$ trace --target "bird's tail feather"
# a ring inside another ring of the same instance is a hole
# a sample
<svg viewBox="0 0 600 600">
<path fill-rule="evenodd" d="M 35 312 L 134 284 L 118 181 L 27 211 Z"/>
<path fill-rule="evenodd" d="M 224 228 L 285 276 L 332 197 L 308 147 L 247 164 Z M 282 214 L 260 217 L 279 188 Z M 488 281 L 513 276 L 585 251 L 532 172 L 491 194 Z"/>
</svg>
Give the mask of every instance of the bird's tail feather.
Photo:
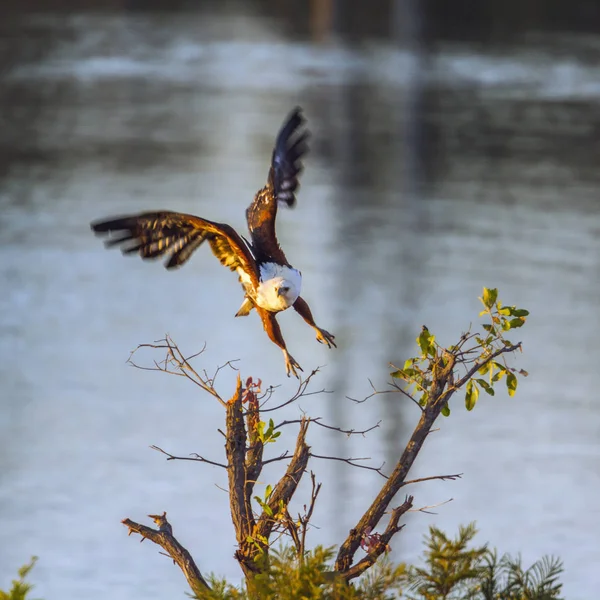
<svg viewBox="0 0 600 600">
<path fill-rule="evenodd" d="M 253 308 L 254 308 L 254 305 L 251 300 L 247 297 L 245 297 L 243 302 L 240 308 L 236 314 L 235 317 L 237 317 L 248 316 Z"/>
</svg>

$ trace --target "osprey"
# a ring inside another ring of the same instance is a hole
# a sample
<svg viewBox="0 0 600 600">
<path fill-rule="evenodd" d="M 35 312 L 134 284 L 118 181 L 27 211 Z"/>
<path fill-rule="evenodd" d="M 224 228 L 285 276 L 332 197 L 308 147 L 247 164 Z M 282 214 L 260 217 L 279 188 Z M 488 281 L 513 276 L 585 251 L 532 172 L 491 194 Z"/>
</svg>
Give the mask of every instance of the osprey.
<svg viewBox="0 0 600 600">
<path fill-rule="evenodd" d="M 279 202 L 293 208 L 296 201 L 295 193 L 299 185 L 298 177 L 302 169 L 301 158 L 307 151 L 308 131 L 302 129 L 304 122 L 300 109 L 296 108 L 284 123 L 276 139 L 266 186 L 257 192 L 246 212 L 250 241 L 245 240 L 229 225 L 210 221 L 196 216 L 168 211 L 147 212 L 92 222 L 91 227 L 98 235 L 111 235 L 105 243 L 106 247 L 119 246 L 124 254 L 139 253 L 143 259 L 154 259 L 165 255 L 169 257 L 165 265 L 168 270 L 182 266 L 197 248 L 207 240 L 213 253 L 221 263 L 237 273 L 245 295 L 241 306 L 235 316 L 246 316 L 255 308 L 269 337 L 283 351 L 287 375 L 293 374 L 297 377 L 302 368 L 288 352 L 276 317 L 277 313 L 292 307 L 316 332 L 316 339 L 330 348 L 336 346 L 333 335 L 317 326 L 307 303 L 300 295 L 302 278 L 300 271 L 292 267 L 278 243 L 274 227 Z"/>
</svg>

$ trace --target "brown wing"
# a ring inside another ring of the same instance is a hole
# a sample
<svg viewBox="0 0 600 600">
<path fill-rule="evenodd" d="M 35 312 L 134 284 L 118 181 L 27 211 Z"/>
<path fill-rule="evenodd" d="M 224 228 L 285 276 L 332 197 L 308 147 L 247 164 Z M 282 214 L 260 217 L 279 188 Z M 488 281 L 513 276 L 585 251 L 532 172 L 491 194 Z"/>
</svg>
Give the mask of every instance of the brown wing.
<svg viewBox="0 0 600 600">
<path fill-rule="evenodd" d="M 277 212 L 278 202 L 283 202 L 290 207 L 294 206 L 296 201 L 295 193 L 299 185 L 298 177 L 302 170 L 301 158 L 308 150 L 306 142 L 309 132 L 300 128 L 305 122 L 300 108 L 296 108 L 290 115 L 278 134 L 273 152 L 267 185 L 257 193 L 252 204 L 248 208 L 246 213 L 248 225 L 251 235 L 253 249 L 258 262 L 272 261 L 290 266 L 277 241 L 275 230 L 275 221 Z"/>
<path fill-rule="evenodd" d="M 90 227 L 98 234 L 111 236 L 105 243 L 106 247 L 119 246 L 124 254 L 137 253 L 145 259 L 153 259 L 165 255 L 171 258 L 164 264 L 168 270 L 183 265 L 204 241 L 208 241 L 212 251 L 222 264 L 234 271 L 241 267 L 250 277 L 254 285 L 258 286 L 258 273 L 255 259 L 247 245 L 234 229 L 228 225 L 212 222 L 196 216 L 166 211 L 159 211 L 119 217 L 93 222 Z"/>
</svg>

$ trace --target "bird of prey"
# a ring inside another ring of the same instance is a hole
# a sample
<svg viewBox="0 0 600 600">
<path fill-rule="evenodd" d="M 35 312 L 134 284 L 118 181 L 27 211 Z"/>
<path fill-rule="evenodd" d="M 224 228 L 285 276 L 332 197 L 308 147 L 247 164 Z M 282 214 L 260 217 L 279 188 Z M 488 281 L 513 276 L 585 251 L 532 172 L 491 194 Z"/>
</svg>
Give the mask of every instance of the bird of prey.
<svg viewBox="0 0 600 600">
<path fill-rule="evenodd" d="M 223 265 L 237 272 L 244 294 L 242 305 L 235 316 L 246 316 L 255 308 L 269 337 L 283 351 L 287 376 L 299 376 L 300 366 L 288 351 L 276 318 L 277 313 L 292 307 L 316 332 L 316 339 L 330 348 L 336 346 L 333 335 L 317 326 L 307 303 L 300 295 L 302 276 L 288 261 L 278 242 L 275 231 L 275 222 L 279 203 L 291 207 L 295 206 L 299 175 L 302 170 L 301 159 L 308 149 L 307 144 L 308 132 L 304 127 L 305 122 L 300 108 L 296 108 L 285 121 L 276 139 L 266 185 L 258 191 L 246 212 L 250 241 L 242 237 L 229 225 L 215 222 L 196 216 L 163 210 L 109 218 L 90 223 L 92 230 L 101 235 L 110 235 L 104 244 L 108 247 L 119 246 L 124 254 L 139 253 L 144 260 L 167 256 L 166 269 L 172 269 L 182 266 L 197 248 L 207 241 L 213 253 Z"/>
</svg>

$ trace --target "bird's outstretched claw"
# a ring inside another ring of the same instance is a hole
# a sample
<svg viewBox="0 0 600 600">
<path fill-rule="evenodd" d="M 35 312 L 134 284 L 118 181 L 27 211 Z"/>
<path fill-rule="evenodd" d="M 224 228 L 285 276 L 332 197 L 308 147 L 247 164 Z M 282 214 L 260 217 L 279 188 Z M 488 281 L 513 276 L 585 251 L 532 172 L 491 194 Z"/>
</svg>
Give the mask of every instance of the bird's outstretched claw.
<svg viewBox="0 0 600 600">
<path fill-rule="evenodd" d="M 317 333 L 316 338 L 318 342 L 323 344 L 327 344 L 328 348 L 332 348 L 332 346 L 338 348 L 334 340 L 335 336 L 331 334 L 324 329 L 316 328 Z"/>
<path fill-rule="evenodd" d="M 300 376 L 297 371 L 298 369 L 301 373 L 303 370 L 293 357 L 286 351 L 284 351 L 284 354 L 286 366 L 286 373 L 289 378 L 292 373 L 296 378 L 300 379 Z"/>
</svg>

